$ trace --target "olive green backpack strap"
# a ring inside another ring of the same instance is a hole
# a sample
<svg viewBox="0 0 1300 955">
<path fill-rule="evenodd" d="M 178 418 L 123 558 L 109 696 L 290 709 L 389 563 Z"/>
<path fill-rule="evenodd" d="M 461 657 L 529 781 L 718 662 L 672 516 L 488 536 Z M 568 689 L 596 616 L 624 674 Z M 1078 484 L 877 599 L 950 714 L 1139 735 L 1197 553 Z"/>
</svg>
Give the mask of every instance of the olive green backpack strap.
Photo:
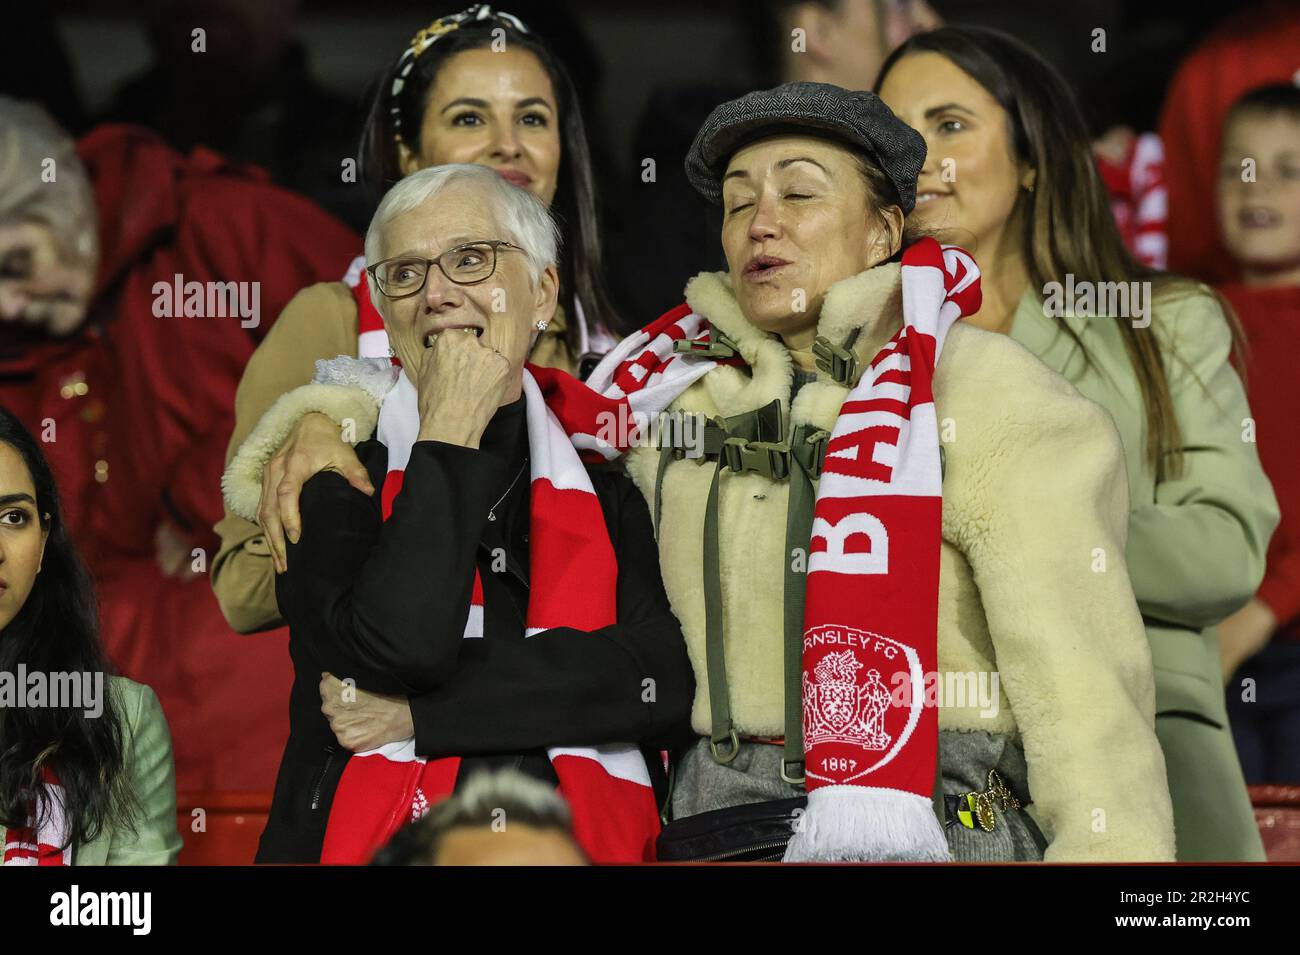
<svg viewBox="0 0 1300 955">
<path fill-rule="evenodd" d="M 720 551 L 718 514 L 719 506 L 719 483 L 725 460 L 720 455 L 711 483 L 705 511 L 703 541 L 706 656 L 707 679 L 710 697 L 711 727 L 710 746 L 713 757 L 720 764 L 730 763 L 737 755 L 739 742 L 731 718 L 723 638 L 723 610 L 721 589 Z M 730 748 L 720 749 L 724 742 Z"/>
<path fill-rule="evenodd" d="M 820 473 L 829 432 L 809 424 L 801 424 L 794 429 L 791 440 L 790 483 L 787 516 L 784 585 L 784 733 L 785 743 L 781 775 L 785 782 L 798 785 L 804 782 L 804 757 L 802 727 L 802 646 L 807 573 L 808 550 L 815 507 L 815 490 L 812 479 Z M 796 552 L 802 553 L 802 561 L 796 561 Z"/>
</svg>

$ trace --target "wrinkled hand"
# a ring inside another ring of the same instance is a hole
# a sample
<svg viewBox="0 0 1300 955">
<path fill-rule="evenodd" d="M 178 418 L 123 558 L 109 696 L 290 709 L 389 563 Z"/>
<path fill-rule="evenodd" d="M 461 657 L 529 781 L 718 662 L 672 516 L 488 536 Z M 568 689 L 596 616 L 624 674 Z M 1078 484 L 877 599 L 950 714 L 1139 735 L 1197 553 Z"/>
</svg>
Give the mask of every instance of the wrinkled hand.
<svg viewBox="0 0 1300 955">
<path fill-rule="evenodd" d="M 299 502 L 302 486 L 315 474 L 325 470 L 333 470 L 343 475 L 350 485 L 367 494 L 375 493 L 368 474 L 352 447 L 342 438 L 339 426 L 326 415 L 314 413 L 301 417 L 264 469 L 262 479 L 262 491 L 257 517 L 272 557 L 276 572 L 283 573 L 287 567 L 285 536 L 295 544 L 301 533 Z"/>
<path fill-rule="evenodd" d="M 1224 680 L 1228 680 L 1244 662 L 1264 648 L 1269 641 L 1276 627 L 1276 619 L 1269 606 L 1255 597 L 1239 610 L 1218 625 L 1218 632 Z"/>
<path fill-rule="evenodd" d="M 432 346 L 424 350 L 416 384 L 419 399 L 420 427 L 419 440 L 434 440 L 476 448 L 488 424 L 505 398 L 513 377 L 510 361 L 494 350 L 472 331 L 453 329 L 438 333 Z"/>
<path fill-rule="evenodd" d="M 321 709 L 340 745 L 351 752 L 363 752 L 377 748 L 387 743 L 409 739 L 415 734 L 409 703 L 406 697 L 380 695 L 345 685 L 341 680 L 329 673 L 323 673 L 319 686 L 322 703 Z"/>
</svg>

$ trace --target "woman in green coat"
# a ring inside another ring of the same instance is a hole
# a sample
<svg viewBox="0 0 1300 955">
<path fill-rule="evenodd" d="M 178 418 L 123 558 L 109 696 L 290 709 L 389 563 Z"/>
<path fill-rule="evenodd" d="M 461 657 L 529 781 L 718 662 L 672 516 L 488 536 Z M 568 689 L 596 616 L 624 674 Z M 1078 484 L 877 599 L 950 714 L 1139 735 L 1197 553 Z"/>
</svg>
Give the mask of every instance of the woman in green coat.
<svg viewBox="0 0 1300 955">
<path fill-rule="evenodd" d="M 59 865 L 172 864 L 179 852 L 174 771 L 169 731 L 157 698 L 148 687 L 106 673 L 107 666 L 97 635 L 93 590 L 64 526 L 54 479 L 39 445 L 11 413 L 0 407 L 0 833 L 4 865 Z"/>
<path fill-rule="evenodd" d="M 1250 600 L 1263 575 L 1266 546 L 1278 519 L 1276 500 L 1258 461 L 1245 394 L 1228 358 L 1241 339 L 1234 320 L 1212 291 L 1187 280 L 1145 269 L 1124 249 L 1109 211 L 1106 193 L 1091 157 L 1086 126 L 1068 86 L 1046 62 L 1015 40 L 990 30 L 950 27 L 912 38 L 886 60 L 875 89 L 896 114 L 924 135 L 929 148 L 910 224 L 970 248 L 982 269 L 983 306 L 970 323 L 1009 335 L 1110 412 L 1126 449 L 1131 509 L 1126 554 L 1129 573 L 1150 641 L 1157 689 L 1157 729 L 1173 799 L 1178 861 L 1262 860 L 1263 850 L 1225 714 L 1215 625 Z M 1105 572 L 1105 553 L 1093 553 L 1093 570 Z"/>
</svg>

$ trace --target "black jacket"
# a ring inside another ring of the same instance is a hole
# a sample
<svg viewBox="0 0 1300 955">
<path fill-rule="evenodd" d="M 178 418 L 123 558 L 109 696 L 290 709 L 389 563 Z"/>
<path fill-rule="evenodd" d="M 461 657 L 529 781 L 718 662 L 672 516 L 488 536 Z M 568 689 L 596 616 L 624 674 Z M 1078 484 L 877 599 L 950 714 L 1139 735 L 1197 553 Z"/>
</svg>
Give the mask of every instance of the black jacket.
<svg viewBox="0 0 1300 955">
<path fill-rule="evenodd" d="M 277 578 L 277 599 L 288 623 L 295 677 L 290 704 L 290 734 L 279 771 L 270 817 L 259 847 L 258 862 L 317 862 L 335 789 L 350 754 L 340 748 L 322 712 L 318 686 L 323 671 L 354 679 L 360 689 L 409 697 L 419 756 L 462 756 L 461 781 L 481 765 L 512 765 L 542 780 L 556 781 L 544 750 L 551 745 L 641 744 L 661 802 L 665 783 L 659 752 L 687 736 L 695 682 L 681 632 L 664 593 L 648 508 L 630 481 L 619 472 L 591 470 L 591 478 L 619 564 L 616 625 L 588 633 L 560 627 L 524 638 L 528 590 L 528 481 L 523 399 L 498 411 L 477 450 L 428 440 L 415 443 L 389 521 L 382 521 L 379 496 L 359 493 L 337 474 L 324 472 L 307 481 L 301 496 L 302 535 L 287 550 L 288 571 Z M 484 590 L 484 640 L 463 640 L 476 565 Z M 381 488 L 387 468 L 387 450 L 373 439 L 356 446 L 376 488 Z"/>
</svg>

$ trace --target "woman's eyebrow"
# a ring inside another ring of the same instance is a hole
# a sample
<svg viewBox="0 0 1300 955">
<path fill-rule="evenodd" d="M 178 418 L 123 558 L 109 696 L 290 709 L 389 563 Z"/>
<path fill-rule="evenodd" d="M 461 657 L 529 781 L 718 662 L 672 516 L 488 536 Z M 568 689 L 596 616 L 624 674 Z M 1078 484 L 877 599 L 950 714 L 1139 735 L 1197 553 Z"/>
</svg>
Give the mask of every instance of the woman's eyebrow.
<svg viewBox="0 0 1300 955">
<path fill-rule="evenodd" d="M 926 110 L 924 114 L 924 119 L 930 119 L 944 112 L 955 111 L 964 113 L 973 117 L 976 115 L 975 112 L 955 102 L 951 102 L 932 107 Z"/>
<path fill-rule="evenodd" d="M 10 494 L 0 495 L 0 506 L 5 506 L 16 503 L 29 503 L 35 508 L 36 502 L 33 496 L 24 492 Z"/>
<path fill-rule="evenodd" d="M 826 176 L 831 177 L 830 171 L 822 164 L 816 160 L 810 157 L 793 157 L 779 161 L 777 165 L 779 169 L 784 169 L 795 163 L 802 162 L 809 163 L 819 168 Z"/>
<path fill-rule="evenodd" d="M 457 106 L 469 106 L 482 109 L 486 109 L 490 106 L 487 101 L 482 99 L 469 97 L 461 97 L 452 101 L 445 106 L 441 112 L 445 112 Z"/>
<path fill-rule="evenodd" d="M 539 105 L 549 109 L 553 109 L 549 101 L 543 97 L 539 96 L 534 96 L 519 101 L 516 105 L 517 110 Z"/>
</svg>

